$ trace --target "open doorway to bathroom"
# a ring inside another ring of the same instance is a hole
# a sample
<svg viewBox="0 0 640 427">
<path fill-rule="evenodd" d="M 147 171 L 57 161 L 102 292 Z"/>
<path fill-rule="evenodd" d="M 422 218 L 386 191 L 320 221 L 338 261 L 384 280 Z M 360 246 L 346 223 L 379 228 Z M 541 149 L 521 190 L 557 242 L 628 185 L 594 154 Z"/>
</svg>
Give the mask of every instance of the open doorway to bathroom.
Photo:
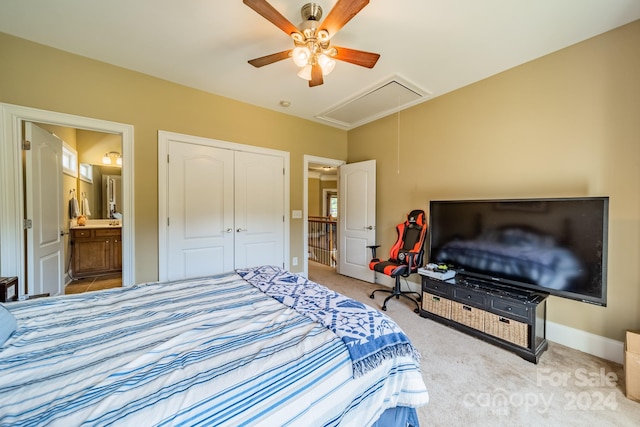
<svg viewBox="0 0 640 427">
<path fill-rule="evenodd" d="M 121 231 L 123 214 L 122 191 L 122 135 L 116 134 L 37 122 L 32 123 L 62 141 L 63 146 L 62 163 L 62 199 L 58 205 L 62 207 L 60 228 L 62 237 L 63 255 L 63 285 L 62 293 L 70 294 L 122 286 L 122 235 Z M 42 176 L 42 180 L 54 182 L 58 179 L 54 176 Z M 28 261 L 28 265 L 38 268 L 42 263 Z M 34 206 L 32 210 L 48 212 L 40 206 Z M 24 165 L 25 177 L 29 175 L 29 165 Z M 31 242 L 28 238 L 26 244 L 28 253 Z M 33 198 L 34 203 L 38 203 L 39 198 Z M 52 168 L 48 173 L 57 173 Z M 25 182 L 27 192 L 30 188 Z"/>
<path fill-rule="evenodd" d="M 134 182 L 133 163 L 133 126 L 125 124 L 8 104 L 0 103 L 2 126 L 7 132 L 0 133 L 0 156 L 3 160 L 3 166 L 0 170 L 0 216 L 0 227 L 3 231 L 0 243 L 0 269 L 5 277 L 18 277 L 18 299 L 24 299 L 40 294 L 39 284 L 32 270 L 33 263 L 27 262 L 27 228 L 30 222 L 25 201 L 27 191 L 24 179 L 26 173 L 23 160 L 30 145 L 24 135 L 26 123 L 54 126 L 82 131 L 91 131 L 118 136 L 122 163 L 121 173 L 122 179 L 122 197 L 121 208 L 122 214 L 120 254 L 117 258 L 121 264 L 120 273 L 122 285 L 127 286 L 134 284 L 135 272 L 134 264 L 133 195 Z M 70 225 L 68 219 L 55 220 L 56 233 L 50 233 L 46 236 L 58 235 L 58 239 L 68 239 L 67 231 Z M 55 196 L 56 211 L 65 212 L 64 203 L 70 199 L 62 190 L 60 196 Z M 47 165 L 52 166 L 59 170 L 60 161 L 56 162 L 49 156 Z M 56 266 L 67 262 L 66 255 L 59 257 Z M 58 150 L 56 145 L 55 156 L 62 156 L 62 147 Z M 62 287 L 57 287 L 55 294 L 63 293 Z M 54 203 L 46 203 L 48 212 Z M 67 136 L 58 135 L 63 142 Z M 77 151 L 71 143 L 71 148 Z M 100 154 L 105 157 L 105 151 Z M 39 277 L 49 277 L 45 274 Z M 42 131 L 49 135 L 48 131 Z"/>
</svg>

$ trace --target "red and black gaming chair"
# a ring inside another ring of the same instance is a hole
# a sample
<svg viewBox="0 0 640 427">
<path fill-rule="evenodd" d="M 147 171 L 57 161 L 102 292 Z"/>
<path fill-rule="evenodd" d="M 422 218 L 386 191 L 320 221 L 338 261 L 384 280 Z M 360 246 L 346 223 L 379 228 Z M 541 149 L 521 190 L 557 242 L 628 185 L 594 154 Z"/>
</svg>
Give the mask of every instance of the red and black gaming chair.
<svg viewBox="0 0 640 427">
<path fill-rule="evenodd" d="M 391 249 L 389 259 L 384 261 L 376 258 L 376 250 L 381 245 L 370 246 L 373 258 L 369 264 L 369 269 L 382 273 L 395 279 L 395 285 L 393 289 L 375 289 L 369 297 L 373 299 L 376 292 L 386 292 L 391 294 L 383 301 L 382 310 L 386 312 L 386 303 L 395 296 L 398 300 L 402 296 L 414 302 L 416 306 L 415 312 L 419 313 L 420 294 L 416 292 L 406 292 L 401 290 L 400 277 L 405 278 L 414 273 L 422 266 L 424 255 L 424 243 L 427 227 L 425 221 L 425 213 L 421 210 L 414 210 L 409 213 L 406 221 L 396 226 L 398 239 Z M 417 298 L 410 296 L 410 294 L 416 294 Z"/>
</svg>

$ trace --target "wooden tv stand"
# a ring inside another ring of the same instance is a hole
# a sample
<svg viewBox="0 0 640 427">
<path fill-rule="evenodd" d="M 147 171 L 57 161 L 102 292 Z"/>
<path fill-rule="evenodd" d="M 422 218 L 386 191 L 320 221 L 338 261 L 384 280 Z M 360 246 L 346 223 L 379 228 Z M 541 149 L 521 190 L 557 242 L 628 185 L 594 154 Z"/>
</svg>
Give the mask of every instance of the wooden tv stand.
<svg viewBox="0 0 640 427">
<path fill-rule="evenodd" d="M 486 341 L 512 351 L 528 361 L 538 363 L 541 353 L 549 347 L 546 338 L 546 301 L 548 294 L 516 288 L 501 284 L 497 285 L 480 279 L 471 278 L 459 275 L 449 280 L 442 280 L 422 275 L 422 301 L 420 315 L 450 326 Z"/>
</svg>

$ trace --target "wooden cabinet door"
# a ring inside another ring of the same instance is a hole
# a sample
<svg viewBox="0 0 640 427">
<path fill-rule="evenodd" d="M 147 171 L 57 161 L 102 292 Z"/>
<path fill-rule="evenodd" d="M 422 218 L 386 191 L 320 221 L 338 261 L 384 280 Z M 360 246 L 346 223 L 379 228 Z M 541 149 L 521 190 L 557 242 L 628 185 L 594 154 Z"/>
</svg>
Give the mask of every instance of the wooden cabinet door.
<svg viewBox="0 0 640 427">
<path fill-rule="evenodd" d="M 111 259 L 110 238 L 102 238 L 100 239 L 77 239 L 74 244 L 74 275 L 79 277 L 109 270 Z"/>
<path fill-rule="evenodd" d="M 121 238 L 118 236 L 113 239 L 111 247 L 111 269 L 115 271 L 122 271 L 122 245 Z"/>
<path fill-rule="evenodd" d="M 117 272 L 122 270 L 122 253 L 121 230 L 118 228 L 99 228 L 95 229 L 76 229 L 72 230 L 73 246 L 73 275 L 77 278 L 91 276 L 113 272 Z"/>
</svg>

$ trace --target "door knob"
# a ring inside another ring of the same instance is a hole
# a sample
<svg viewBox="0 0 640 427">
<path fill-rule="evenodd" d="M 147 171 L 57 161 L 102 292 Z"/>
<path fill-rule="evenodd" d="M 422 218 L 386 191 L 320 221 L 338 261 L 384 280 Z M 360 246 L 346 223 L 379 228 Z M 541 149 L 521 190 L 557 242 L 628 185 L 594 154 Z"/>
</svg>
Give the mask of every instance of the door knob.
<svg viewBox="0 0 640 427">
<path fill-rule="evenodd" d="M 368 230 L 372 230 L 375 228 L 372 226 L 371 226 L 364 227 Z"/>
<path fill-rule="evenodd" d="M 232 233 L 233 231 L 233 229 L 232 228 L 228 228 L 224 231 L 227 233 Z"/>
<path fill-rule="evenodd" d="M 239 228 L 235 231 L 239 232 L 248 231 L 245 229 Z"/>
</svg>

